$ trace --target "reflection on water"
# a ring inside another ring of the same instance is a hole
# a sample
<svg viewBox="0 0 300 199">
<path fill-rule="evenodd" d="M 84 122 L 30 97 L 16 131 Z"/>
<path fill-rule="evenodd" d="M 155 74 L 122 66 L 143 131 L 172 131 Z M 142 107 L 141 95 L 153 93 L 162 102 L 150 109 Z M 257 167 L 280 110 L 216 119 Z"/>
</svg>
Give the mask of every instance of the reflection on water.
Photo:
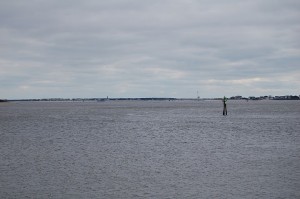
<svg viewBox="0 0 300 199">
<path fill-rule="evenodd" d="M 222 101 L 173 101 L 169 102 L 159 101 L 133 101 L 109 102 L 104 103 L 88 102 L 31 102 L 0 104 L 0 183 L 0 194 L 2 198 L 154 198 L 300 198 L 300 134 L 300 101 L 228 101 L 228 116 L 222 116 Z"/>
</svg>

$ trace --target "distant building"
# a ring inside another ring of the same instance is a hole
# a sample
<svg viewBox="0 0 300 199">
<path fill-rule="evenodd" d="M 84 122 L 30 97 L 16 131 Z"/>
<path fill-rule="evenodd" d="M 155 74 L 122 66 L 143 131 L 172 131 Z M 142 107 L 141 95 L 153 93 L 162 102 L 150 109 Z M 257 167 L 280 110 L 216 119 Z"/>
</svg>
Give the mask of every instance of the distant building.
<svg viewBox="0 0 300 199">
<path fill-rule="evenodd" d="M 258 98 L 254 96 L 249 96 L 249 99 L 252 100 L 257 100 Z"/>
<path fill-rule="evenodd" d="M 234 97 L 230 97 L 230 99 L 235 100 L 240 100 L 244 97 L 240 96 L 232 96 Z"/>
<path fill-rule="evenodd" d="M 287 95 L 285 96 L 276 96 L 275 95 L 274 100 L 299 100 L 300 98 L 297 96 Z"/>
</svg>

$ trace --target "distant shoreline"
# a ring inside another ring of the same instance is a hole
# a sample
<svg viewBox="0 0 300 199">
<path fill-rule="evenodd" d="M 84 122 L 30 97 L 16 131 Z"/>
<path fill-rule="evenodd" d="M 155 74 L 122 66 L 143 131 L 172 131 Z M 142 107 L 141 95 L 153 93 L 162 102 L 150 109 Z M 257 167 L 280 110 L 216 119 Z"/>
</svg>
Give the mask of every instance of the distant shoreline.
<svg viewBox="0 0 300 199">
<path fill-rule="evenodd" d="M 220 100 L 223 98 L 162 98 L 155 97 L 151 98 L 53 98 L 33 99 L 20 99 L 4 100 L 0 100 L 0 102 L 14 102 L 18 101 L 31 102 L 41 102 L 50 101 L 69 102 L 76 102 L 93 101 L 97 102 L 114 101 L 176 101 L 189 100 L 193 101 L 214 100 Z M 265 96 L 261 97 L 252 97 L 246 98 L 239 96 L 235 97 L 231 97 L 227 99 L 232 100 L 244 100 L 248 101 L 249 100 L 253 101 L 260 100 L 300 100 L 299 96 L 281 96 L 269 97 Z"/>
</svg>

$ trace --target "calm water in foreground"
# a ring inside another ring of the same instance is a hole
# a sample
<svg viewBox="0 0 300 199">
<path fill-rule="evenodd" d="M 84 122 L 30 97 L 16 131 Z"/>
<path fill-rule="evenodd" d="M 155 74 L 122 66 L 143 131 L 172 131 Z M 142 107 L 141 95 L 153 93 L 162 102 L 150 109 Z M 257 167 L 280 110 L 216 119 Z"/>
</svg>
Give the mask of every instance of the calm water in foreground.
<svg viewBox="0 0 300 199">
<path fill-rule="evenodd" d="M 0 198 L 169 198 L 300 198 L 300 101 L 228 101 L 228 116 L 222 116 L 222 101 L 149 101 L 145 102 L 131 101 L 111 101 L 107 102 L 28 102 L 0 103 Z"/>
</svg>

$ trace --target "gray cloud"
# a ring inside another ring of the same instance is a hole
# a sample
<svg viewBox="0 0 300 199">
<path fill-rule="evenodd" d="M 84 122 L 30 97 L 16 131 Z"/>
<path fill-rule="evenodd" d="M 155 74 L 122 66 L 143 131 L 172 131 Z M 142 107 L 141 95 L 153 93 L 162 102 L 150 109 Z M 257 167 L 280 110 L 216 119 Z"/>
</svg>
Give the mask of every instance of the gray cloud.
<svg viewBox="0 0 300 199">
<path fill-rule="evenodd" d="M 0 1 L 0 85 L 1 98 L 64 97 L 104 97 L 108 95 L 114 97 L 195 97 L 197 89 L 202 97 L 214 97 L 226 95 L 270 95 L 299 94 L 300 83 L 298 79 L 300 75 L 299 60 L 300 56 L 299 37 L 300 3 L 295 0 L 236 1 L 180 0 L 150 1 L 122 0 L 100 1 L 93 0 L 83 1 L 44 1 L 31 0 L 27 1 Z"/>
</svg>

